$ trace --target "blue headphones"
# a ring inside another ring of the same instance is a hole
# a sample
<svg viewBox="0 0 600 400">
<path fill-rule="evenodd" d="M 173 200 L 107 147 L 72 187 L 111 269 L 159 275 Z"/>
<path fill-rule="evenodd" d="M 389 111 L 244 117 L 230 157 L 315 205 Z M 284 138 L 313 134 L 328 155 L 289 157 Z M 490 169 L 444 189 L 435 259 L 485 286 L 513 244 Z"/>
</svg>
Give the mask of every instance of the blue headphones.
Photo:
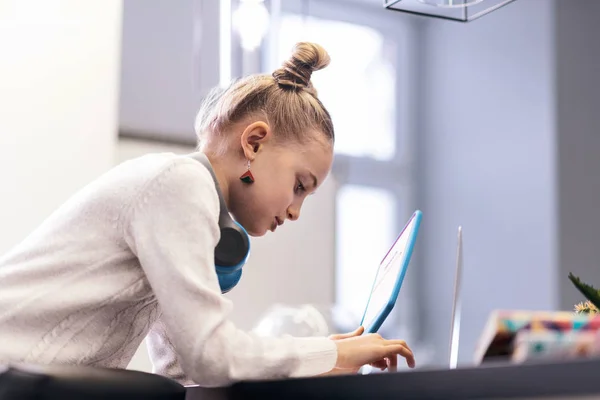
<svg viewBox="0 0 600 400">
<path fill-rule="evenodd" d="M 220 230 L 220 239 L 215 248 L 214 259 L 215 267 L 222 293 L 226 293 L 235 287 L 241 278 L 242 273 L 242 269 L 249 255 L 250 249 L 250 243 L 249 236 L 244 228 L 230 216 L 213 169 L 207 157 L 201 152 L 191 153 L 190 156 L 205 166 L 210 173 L 215 185 L 219 200 L 220 206 L 220 210 L 218 223 Z"/>
</svg>

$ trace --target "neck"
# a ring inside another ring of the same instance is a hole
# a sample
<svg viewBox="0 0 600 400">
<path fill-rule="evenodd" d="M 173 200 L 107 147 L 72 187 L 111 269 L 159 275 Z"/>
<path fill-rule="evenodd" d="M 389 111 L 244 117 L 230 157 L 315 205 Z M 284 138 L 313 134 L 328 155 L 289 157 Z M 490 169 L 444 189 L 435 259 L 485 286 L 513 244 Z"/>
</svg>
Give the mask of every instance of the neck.
<svg viewBox="0 0 600 400">
<path fill-rule="evenodd" d="M 229 176 L 225 172 L 225 168 L 223 168 L 221 162 L 224 160 L 209 153 L 205 153 L 213 169 L 226 205 L 229 209 Z"/>
</svg>

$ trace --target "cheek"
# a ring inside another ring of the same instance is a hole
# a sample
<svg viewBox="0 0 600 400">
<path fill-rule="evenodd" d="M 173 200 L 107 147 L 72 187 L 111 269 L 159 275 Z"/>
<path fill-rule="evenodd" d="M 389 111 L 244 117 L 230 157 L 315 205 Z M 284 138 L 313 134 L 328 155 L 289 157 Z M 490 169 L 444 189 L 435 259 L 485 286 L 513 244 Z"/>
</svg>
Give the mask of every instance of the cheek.
<svg viewBox="0 0 600 400">
<path fill-rule="evenodd" d="M 279 208 L 287 206 L 293 201 L 294 193 L 294 184 L 295 178 L 291 177 L 289 173 L 283 173 L 282 168 L 275 167 L 275 166 L 261 174 L 261 179 L 260 186 L 256 185 L 259 190 L 258 195 L 262 197 L 264 202 Z"/>
<path fill-rule="evenodd" d="M 261 214 L 267 213 L 272 217 L 281 213 L 284 212 L 287 207 L 293 200 L 293 189 L 286 189 L 286 185 L 285 182 L 273 181 L 268 182 L 265 186 L 257 187 L 257 196 L 255 199 L 256 207 L 262 211 Z"/>
<path fill-rule="evenodd" d="M 250 187 L 244 188 L 243 192 L 243 196 L 236 206 L 239 213 L 248 224 L 254 226 L 264 225 L 266 223 L 270 224 L 273 218 L 285 211 L 286 197 L 279 188 L 276 181 L 257 181 Z"/>
</svg>

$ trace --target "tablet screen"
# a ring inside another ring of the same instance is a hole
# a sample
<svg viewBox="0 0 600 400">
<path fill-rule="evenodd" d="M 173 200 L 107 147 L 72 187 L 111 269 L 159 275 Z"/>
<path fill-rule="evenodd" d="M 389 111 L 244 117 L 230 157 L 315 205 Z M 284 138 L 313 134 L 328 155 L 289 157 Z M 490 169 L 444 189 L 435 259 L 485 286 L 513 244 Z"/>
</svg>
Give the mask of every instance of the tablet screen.
<svg viewBox="0 0 600 400">
<path fill-rule="evenodd" d="M 401 285 L 408 266 L 408 260 L 406 260 L 407 245 L 414 229 L 416 225 L 416 219 L 414 215 L 413 216 L 387 254 L 379 266 L 371 292 L 364 316 L 362 325 L 368 330 L 376 320 L 393 295 L 397 282 L 399 286 Z"/>
</svg>

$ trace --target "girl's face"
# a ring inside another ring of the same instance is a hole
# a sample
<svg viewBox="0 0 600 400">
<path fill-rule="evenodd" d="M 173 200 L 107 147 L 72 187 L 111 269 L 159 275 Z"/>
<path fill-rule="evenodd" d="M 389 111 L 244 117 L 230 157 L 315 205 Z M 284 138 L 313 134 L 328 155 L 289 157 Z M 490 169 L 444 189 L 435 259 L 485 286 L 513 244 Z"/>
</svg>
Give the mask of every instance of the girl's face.
<svg viewBox="0 0 600 400">
<path fill-rule="evenodd" d="M 242 147 L 246 161 L 240 158 L 239 177 L 247 170 L 247 160 L 251 160 L 250 169 L 255 179 L 254 183 L 247 184 L 238 179 L 229 185 L 229 210 L 237 221 L 253 236 L 263 236 L 268 230 L 273 231 L 287 220 L 295 221 L 299 218 L 303 203 L 307 196 L 315 191 L 325 179 L 330 171 L 333 158 L 333 147 L 320 132 L 306 132 L 316 139 L 308 140 L 302 144 L 275 144 L 267 125 L 263 123 L 249 132 L 247 128 L 242 135 Z"/>
</svg>

